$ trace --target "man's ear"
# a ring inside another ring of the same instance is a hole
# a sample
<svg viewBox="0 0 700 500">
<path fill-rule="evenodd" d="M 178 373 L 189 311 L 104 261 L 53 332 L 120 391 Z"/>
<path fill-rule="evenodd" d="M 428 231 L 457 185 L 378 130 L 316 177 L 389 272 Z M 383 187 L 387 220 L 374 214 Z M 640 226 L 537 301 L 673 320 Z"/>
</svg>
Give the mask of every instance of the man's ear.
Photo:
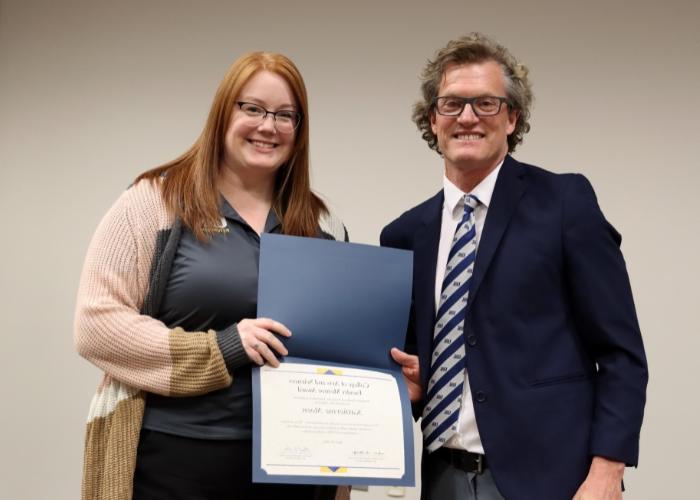
<svg viewBox="0 0 700 500">
<path fill-rule="evenodd" d="M 507 134 L 508 136 L 512 134 L 515 128 L 518 119 L 520 115 L 520 111 L 518 110 L 509 110 L 508 113 L 508 119 Z"/>
<path fill-rule="evenodd" d="M 436 114 L 434 108 L 429 112 L 429 116 L 431 127 L 433 134 L 437 135 L 435 123 L 436 119 Z"/>
</svg>

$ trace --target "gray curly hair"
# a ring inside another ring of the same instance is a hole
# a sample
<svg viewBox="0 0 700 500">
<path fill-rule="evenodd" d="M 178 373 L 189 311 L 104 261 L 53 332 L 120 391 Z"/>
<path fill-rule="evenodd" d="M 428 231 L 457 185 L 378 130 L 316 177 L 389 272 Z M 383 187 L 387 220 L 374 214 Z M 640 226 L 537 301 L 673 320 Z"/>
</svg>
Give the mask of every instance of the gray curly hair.
<svg viewBox="0 0 700 500">
<path fill-rule="evenodd" d="M 493 60 L 501 65 L 505 80 L 509 109 L 519 112 L 514 131 L 507 138 L 509 153 L 514 151 L 517 145 L 521 143 L 524 135 L 530 130 L 530 109 L 533 99 L 531 84 L 528 78 L 528 69 L 516 60 L 514 56 L 504 47 L 481 33 L 474 32 L 450 42 L 443 48 L 437 52 L 434 60 L 429 60 L 421 75 L 422 100 L 414 103 L 412 117 L 422 134 L 422 138 L 428 142 L 429 147 L 441 154 L 437 142 L 437 137 L 432 131 L 430 119 L 434 109 L 434 104 L 447 66 L 453 64 L 477 63 Z"/>
</svg>

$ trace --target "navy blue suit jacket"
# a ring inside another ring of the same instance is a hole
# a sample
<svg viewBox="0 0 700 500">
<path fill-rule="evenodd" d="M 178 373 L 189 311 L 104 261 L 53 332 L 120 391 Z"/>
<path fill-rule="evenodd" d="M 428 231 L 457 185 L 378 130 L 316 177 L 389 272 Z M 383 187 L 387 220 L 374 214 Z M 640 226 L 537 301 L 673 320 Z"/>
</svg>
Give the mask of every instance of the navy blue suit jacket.
<svg viewBox="0 0 700 500">
<path fill-rule="evenodd" d="M 593 189 L 585 177 L 575 174 L 556 174 L 518 162 L 508 155 L 499 173 L 478 248 L 464 329 L 467 345 L 467 368 L 479 432 L 496 484 L 506 499 L 571 499 L 588 472 L 592 456 L 598 455 L 636 465 L 648 374 L 644 350 L 618 234 L 601 213 Z M 435 317 L 435 275 L 443 200 L 443 191 L 400 216 L 382 230 L 381 245 L 414 251 L 413 302 L 406 349 L 419 355 L 422 389 L 426 393 Z M 414 408 L 419 416 L 424 400 Z"/>
</svg>

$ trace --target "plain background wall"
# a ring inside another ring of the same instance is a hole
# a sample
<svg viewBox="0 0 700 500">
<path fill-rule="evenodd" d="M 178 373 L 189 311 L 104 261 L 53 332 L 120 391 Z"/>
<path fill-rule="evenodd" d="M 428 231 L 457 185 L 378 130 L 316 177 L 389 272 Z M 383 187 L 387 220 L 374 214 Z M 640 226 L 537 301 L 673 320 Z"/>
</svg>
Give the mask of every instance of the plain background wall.
<svg viewBox="0 0 700 500">
<path fill-rule="evenodd" d="M 530 67 L 536 97 L 531 130 L 515 157 L 559 172 L 579 171 L 591 179 L 605 214 L 621 233 L 651 370 L 639 468 L 626 471 L 627 499 L 697 499 L 698 445 L 698 292 L 698 162 L 691 149 L 698 148 L 700 11 L 695 0 L 639 1 L 460 1 L 404 2 L 313 0 L 254 2 L 0 0 L 0 216 L 2 224 L 0 271 L 3 336 L 0 367 L 0 497 L 10 499 L 71 499 L 78 498 L 84 425 L 89 403 L 100 373 L 73 352 L 71 315 L 82 261 L 93 230 L 109 206 L 139 172 L 180 155 L 199 134 L 219 79 L 235 58 L 250 50 L 279 50 L 293 59 L 303 72 L 310 93 L 312 164 L 315 188 L 330 201 L 349 228 L 353 242 L 377 243 L 381 226 L 440 189 L 442 160 L 423 143 L 408 116 L 418 93 L 418 75 L 426 60 L 450 39 L 473 30 L 486 32 L 507 46 Z"/>
</svg>

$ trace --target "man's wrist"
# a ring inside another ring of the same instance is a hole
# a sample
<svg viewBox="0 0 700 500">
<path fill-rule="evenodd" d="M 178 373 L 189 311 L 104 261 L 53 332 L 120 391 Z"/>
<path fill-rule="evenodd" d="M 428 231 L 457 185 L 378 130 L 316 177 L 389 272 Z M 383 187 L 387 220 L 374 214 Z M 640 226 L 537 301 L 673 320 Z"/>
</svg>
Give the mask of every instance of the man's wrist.
<svg viewBox="0 0 700 500">
<path fill-rule="evenodd" d="M 592 460 L 590 471 L 592 473 L 601 473 L 618 475 L 621 480 L 625 469 L 625 463 L 599 456 L 594 456 Z"/>
</svg>

